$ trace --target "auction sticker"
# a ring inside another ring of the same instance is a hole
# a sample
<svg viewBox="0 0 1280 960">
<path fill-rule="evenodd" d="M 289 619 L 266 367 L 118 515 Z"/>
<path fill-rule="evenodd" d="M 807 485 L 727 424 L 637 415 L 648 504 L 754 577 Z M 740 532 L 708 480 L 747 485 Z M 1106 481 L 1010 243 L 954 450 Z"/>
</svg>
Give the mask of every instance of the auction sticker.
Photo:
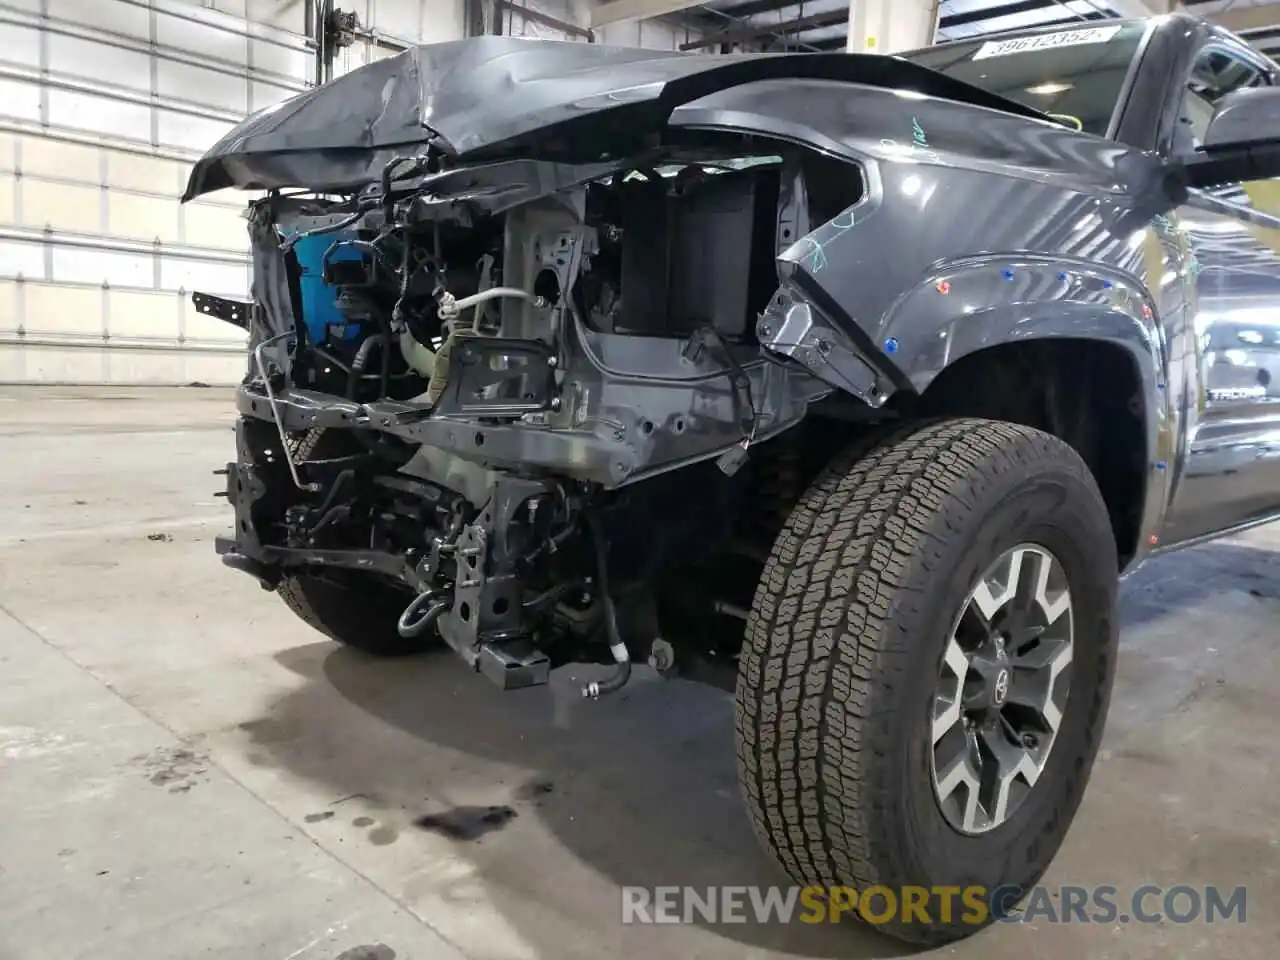
<svg viewBox="0 0 1280 960">
<path fill-rule="evenodd" d="M 972 57 L 975 60 L 1062 47 L 1108 43 L 1122 30 L 1122 25 L 1057 32 L 985 42 Z"/>
</svg>

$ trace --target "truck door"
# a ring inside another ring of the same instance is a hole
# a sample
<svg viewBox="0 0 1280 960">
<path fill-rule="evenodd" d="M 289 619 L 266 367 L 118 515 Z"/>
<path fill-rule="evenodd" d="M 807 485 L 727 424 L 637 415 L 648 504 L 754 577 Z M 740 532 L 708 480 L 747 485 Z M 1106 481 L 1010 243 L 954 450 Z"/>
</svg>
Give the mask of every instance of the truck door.
<svg viewBox="0 0 1280 960">
<path fill-rule="evenodd" d="M 1170 465 L 1170 498 L 1161 544 L 1163 548 L 1280 515 L 1280 179 L 1227 184 L 1195 192 L 1178 211 L 1177 222 L 1191 254 L 1181 266 L 1189 301 L 1186 315 L 1168 319 L 1167 337 L 1182 381 L 1168 384 L 1175 398 L 1181 397 L 1182 450 Z M 1272 68 L 1247 47 L 1215 38 L 1201 47 L 1184 88 L 1170 150 L 1174 157 L 1196 149 L 1219 98 L 1237 88 L 1272 83 Z"/>
</svg>

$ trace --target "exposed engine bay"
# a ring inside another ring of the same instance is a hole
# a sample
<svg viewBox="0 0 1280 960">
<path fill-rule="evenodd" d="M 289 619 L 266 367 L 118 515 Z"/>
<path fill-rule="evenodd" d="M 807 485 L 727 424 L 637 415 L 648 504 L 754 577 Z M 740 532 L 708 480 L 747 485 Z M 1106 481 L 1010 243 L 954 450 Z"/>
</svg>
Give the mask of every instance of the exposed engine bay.
<svg viewBox="0 0 1280 960">
<path fill-rule="evenodd" d="M 544 682 L 552 664 L 576 657 L 615 661 L 616 672 L 583 692 L 596 696 L 624 684 L 635 656 L 669 669 L 678 634 L 698 636 L 702 654 L 732 658 L 764 557 L 799 490 L 825 461 L 835 439 L 876 412 L 833 388 L 848 385 L 837 346 L 822 377 L 795 361 L 790 349 L 823 350 L 817 323 L 780 337 L 794 315 L 777 254 L 857 201 L 863 188 L 856 165 L 776 142 L 703 135 L 687 147 L 668 147 L 641 162 L 573 166 L 521 160 L 443 171 L 425 157 L 392 160 L 377 183 L 346 197 L 272 192 L 248 211 L 254 254 L 254 302 L 242 305 L 196 294 L 198 307 L 250 329 L 250 368 L 239 394 L 238 461 L 228 465 L 228 494 L 237 511 L 237 535 L 219 544 L 226 563 L 253 573 L 267 588 L 299 572 L 355 590 L 372 581 L 400 596 L 399 634 L 407 638 L 439 634 L 472 665 L 506 689 Z M 808 445 L 798 436 L 816 429 L 832 440 Z"/>
</svg>

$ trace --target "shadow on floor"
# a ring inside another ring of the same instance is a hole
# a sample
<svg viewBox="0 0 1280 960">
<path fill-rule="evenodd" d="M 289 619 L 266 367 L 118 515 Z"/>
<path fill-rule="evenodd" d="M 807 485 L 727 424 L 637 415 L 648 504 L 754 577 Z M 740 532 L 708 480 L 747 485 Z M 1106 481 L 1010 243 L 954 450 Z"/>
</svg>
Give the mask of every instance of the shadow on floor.
<svg viewBox="0 0 1280 960">
<path fill-rule="evenodd" d="M 1218 542 L 1153 558 L 1123 582 L 1120 603 L 1122 627 L 1136 627 L 1179 615 L 1231 590 L 1243 591 L 1260 600 L 1280 599 L 1280 553 L 1237 543 Z"/>
<path fill-rule="evenodd" d="M 252 738 L 257 762 L 279 766 L 326 787 L 334 796 L 364 795 L 396 806 L 409 791 L 413 768 L 440 784 L 451 762 L 465 768 L 456 780 L 475 782 L 494 763 L 534 773 L 504 787 L 508 801 L 454 806 L 419 792 L 403 815 L 409 823 L 449 837 L 488 882 L 495 905 L 541 954 L 559 956 L 560 942 L 539 942 L 546 932 L 520 924 L 525 894 L 544 900 L 558 897 L 544 871 L 521 887 L 523 865 L 510 862 L 485 844 L 514 820 L 536 817 L 559 843 L 590 869 L 617 885 L 710 887 L 790 884 L 785 875 L 760 852 L 742 806 L 735 775 L 732 698 L 722 691 L 682 680 L 663 681 L 642 667 L 625 690 L 603 702 L 586 701 L 580 695 L 581 678 L 601 676 L 595 667 L 569 666 L 554 672 L 551 686 L 501 694 L 446 650 L 409 661 L 379 662 L 325 642 L 282 652 L 277 658 L 309 682 L 277 702 L 263 718 L 240 726 Z M 851 922 L 827 925 L 700 922 L 719 936 L 742 945 L 819 958 L 894 957 L 914 950 Z M 396 747 L 397 770 L 363 758 L 387 757 L 388 726 L 415 738 Z M 621 901 L 611 894 L 611 912 L 597 922 L 617 928 Z M 468 755 L 462 762 L 442 759 L 441 747 Z M 377 723 L 354 720 L 345 705 L 352 705 Z M 580 906 L 566 902 L 556 905 L 571 913 Z"/>
<path fill-rule="evenodd" d="M 379 662 L 324 642 L 281 652 L 279 662 L 308 681 L 276 702 L 261 719 L 241 725 L 252 740 L 255 760 L 320 784 L 335 797 L 359 795 L 402 807 L 406 829 L 427 829 L 448 837 L 485 880 L 495 904 L 539 953 L 563 955 L 552 924 L 528 921 L 537 904 L 551 902 L 562 917 L 584 909 L 571 893 L 557 894 L 544 871 L 555 866 L 511 862 L 529 851 L 491 842 L 513 822 L 533 817 L 580 862 L 616 885 L 687 885 L 692 887 L 788 884 L 787 878 L 758 850 L 739 797 L 734 764 L 732 696 L 701 684 L 658 680 L 644 668 L 624 691 L 602 703 L 582 700 L 579 683 L 596 668 L 567 667 L 555 672 L 551 687 L 501 694 L 445 650 L 409 661 Z M 1260 597 L 1280 597 L 1280 555 L 1239 545 L 1216 544 L 1154 560 L 1124 583 L 1121 620 L 1127 629 L 1177 615 L 1226 589 L 1247 590 Z M 815 958 L 892 957 L 914 951 L 867 928 L 744 923 L 703 926 L 731 943 Z M 456 805 L 425 795 L 431 782 L 483 794 L 498 766 L 527 772 L 521 782 L 501 785 L 506 799 Z M 622 906 L 614 900 L 611 913 L 592 918 L 601 930 L 618 923 Z"/>
</svg>

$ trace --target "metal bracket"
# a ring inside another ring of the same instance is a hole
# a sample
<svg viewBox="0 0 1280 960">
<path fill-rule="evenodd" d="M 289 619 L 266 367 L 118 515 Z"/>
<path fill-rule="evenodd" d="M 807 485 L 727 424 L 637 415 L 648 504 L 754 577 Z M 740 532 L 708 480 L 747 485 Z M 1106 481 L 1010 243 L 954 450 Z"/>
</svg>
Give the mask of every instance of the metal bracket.
<svg viewBox="0 0 1280 960">
<path fill-rule="evenodd" d="M 538 341 L 531 341 L 469 336 L 459 340 L 451 352 L 446 387 L 433 411 L 442 416 L 457 414 L 475 416 L 517 416 L 546 408 L 550 405 L 553 386 L 550 347 Z"/>
<path fill-rule="evenodd" d="M 824 322 L 808 302 L 776 298 L 757 323 L 757 335 L 762 347 L 799 363 L 825 382 L 849 393 L 873 407 L 881 407 L 888 395 L 881 389 L 877 372 L 856 350 L 838 330 Z"/>
<path fill-rule="evenodd" d="M 230 299 L 199 292 L 192 292 L 191 296 L 192 302 L 198 312 L 209 315 L 247 331 L 250 329 L 250 318 L 251 302 Z"/>
<path fill-rule="evenodd" d="M 529 642 L 522 619 L 522 584 L 516 569 L 517 554 L 508 540 L 508 530 L 518 510 L 529 498 L 547 491 L 542 483 L 514 477 L 503 477 L 492 486 L 488 505 L 476 520 L 462 528 L 454 549 L 456 572 L 452 606 L 438 621 L 442 637 L 470 665 L 507 689 L 545 681 L 547 669 L 544 658 Z"/>
<path fill-rule="evenodd" d="M 550 659 L 525 638 L 513 638 L 508 640 L 482 644 L 479 651 L 476 667 L 481 674 L 503 690 L 509 690 L 544 684 L 549 681 Z"/>
</svg>

